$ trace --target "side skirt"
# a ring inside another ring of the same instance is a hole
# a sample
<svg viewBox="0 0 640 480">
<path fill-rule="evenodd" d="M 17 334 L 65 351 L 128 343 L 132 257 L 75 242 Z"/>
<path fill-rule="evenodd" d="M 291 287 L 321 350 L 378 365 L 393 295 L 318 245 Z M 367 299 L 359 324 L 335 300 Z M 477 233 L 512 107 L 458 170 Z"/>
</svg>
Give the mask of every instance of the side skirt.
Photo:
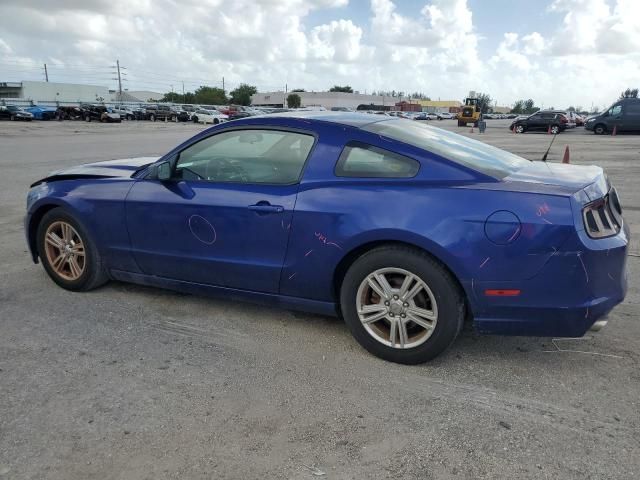
<svg viewBox="0 0 640 480">
<path fill-rule="evenodd" d="M 325 302 L 275 294 L 248 291 L 230 288 L 170 279 L 167 278 L 112 269 L 110 273 L 112 278 L 119 281 L 183 292 L 191 294 L 271 306 L 330 316 L 337 316 L 337 308 L 334 302 Z"/>
</svg>

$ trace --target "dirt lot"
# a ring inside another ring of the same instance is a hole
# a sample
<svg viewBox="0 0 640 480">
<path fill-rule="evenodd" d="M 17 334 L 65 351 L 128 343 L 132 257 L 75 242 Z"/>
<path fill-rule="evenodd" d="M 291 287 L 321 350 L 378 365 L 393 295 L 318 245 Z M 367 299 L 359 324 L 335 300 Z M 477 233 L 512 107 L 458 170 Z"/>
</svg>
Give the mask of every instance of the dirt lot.
<svg viewBox="0 0 640 480">
<path fill-rule="evenodd" d="M 560 160 L 565 144 L 570 146 L 572 163 L 602 165 L 619 190 L 633 234 L 629 296 L 611 315 L 609 325 L 601 332 L 579 340 L 552 341 L 538 338 L 480 337 L 467 328 L 447 353 L 430 364 L 414 367 L 389 364 L 370 356 L 354 342 L 341 320 L 195 297 L 118 283 L 82 295 L 57 288 L 27 256 L 22 225 L 28 184 L 52 170 L 96 160 L 160 154 L 203 128 L 192 124 L 130 123 L 107 125 L 79 122 L 0 123 L 0 367 L 0 479 L 95 479 L 404 478 L 437 479 L 520 478 L 543 479 L 631 479 L 640 477 L 640 297 L 638 293 L 640 205 L 640 136 L 599 137 L 577 129 L 558 136 L 549 159 Z M 544 134 L 510 134 L 506 121 L 493 120 L 484 135 L 454 126 L 453 122 L 433 122 L 533 159 L 541 157 L 551 137 Z"/>
</svg>

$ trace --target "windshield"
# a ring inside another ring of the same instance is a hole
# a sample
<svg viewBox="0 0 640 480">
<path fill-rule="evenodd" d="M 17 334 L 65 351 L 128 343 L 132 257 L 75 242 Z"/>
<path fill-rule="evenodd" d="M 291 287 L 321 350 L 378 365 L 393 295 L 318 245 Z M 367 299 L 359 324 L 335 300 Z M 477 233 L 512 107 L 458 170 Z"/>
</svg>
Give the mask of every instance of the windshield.
<svg viewBox="0 0 640 480">
<path fill-rule="evenodd" d="M 481 142 L 473 140 L 449 131 L 416 122 L 409 122 L 402 120 L 396 121 L 384 121 L 364 126 L 363 130 L 382 135 L 389 138 L 409 144 L 436 154 L 444 158 L 500 180 L 529 164 L 529 160 Z"/>
</svg>

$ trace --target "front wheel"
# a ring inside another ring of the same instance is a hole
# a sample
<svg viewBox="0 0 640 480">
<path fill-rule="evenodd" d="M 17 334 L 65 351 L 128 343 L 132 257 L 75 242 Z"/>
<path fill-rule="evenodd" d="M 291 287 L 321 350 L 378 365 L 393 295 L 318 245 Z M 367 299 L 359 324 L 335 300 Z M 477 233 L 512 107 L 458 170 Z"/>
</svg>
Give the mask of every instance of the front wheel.
<svg viewBox="0 0 640 480">
<path fill-rule="evenodd" d="M 63 288 L 74 291 L 84 291 L 92 289 L 106 282 L 107 277 L 102 267 L 101 257 L 91 237 L 82 225 L 62 208 L 54 208 L 44 215 L 38 227 L 37 234 L 37 243 L 39 256 L 47 273 L 53 281 Z"/>
<path fill-rule="evenodd" d="M 524 133 L 526 130 L 527 129 L 523 126 L 525 125 L 516 125 L 515 128 L 516 133 Z"/>
<path fill-rule="evenodd" d="M 605 125 L 601 124 L 599 124 L 594 127 L 594 133 L 600 135 L 601 135 L 605 134 L 607 130 Z"/>
<path fill-rule="evenodd" d="M 560 127 L 557 125 L 552 125 L 550 128 L 550 132 L 555 135 L 556 133 L 557 135 L 560 131 Z"/>
<path fill-rule="evenodd" d="M 406 364 L 418 364 L 432 359 L 448 348 L 456 338 L 462 326 L 465 310 L 465 304 L 458 285 L 452 276 L 441 264 L 425 253 L 409 247 L 399 246 L 383 246 L 370 251 L 356 260 L 346 274 L 340 290 L 341 310 L 346 324 L 357 341 L 371 353 L 385 360 Z"/>
</svg>

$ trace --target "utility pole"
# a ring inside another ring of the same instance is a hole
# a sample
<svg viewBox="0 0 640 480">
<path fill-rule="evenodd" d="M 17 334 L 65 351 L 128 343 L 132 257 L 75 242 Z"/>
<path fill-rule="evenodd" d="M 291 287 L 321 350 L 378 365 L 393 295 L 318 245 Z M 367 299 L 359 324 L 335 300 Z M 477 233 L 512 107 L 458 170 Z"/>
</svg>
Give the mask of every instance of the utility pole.
<svg viewBox="0 0 640 480">
<path fill-rule="evenodd" d="M 223 75 L 222 80 L 222 87 L 224 93 L 225 91 L 225 79 Z"/>
<path fill-rule="evenodd" d="M 287 94 L 288 90 L 288 85 L 289 84 L 285 83 L 285 93 L 283 97 L 283 108 L 287 108 L 286 101 Z"/>
<path fill-rule="evenodd" d="M 44 70 L 45 76 L 45 80 L 46 82 L 50 81 L 48 79 L 48 75 L 47 66 L 45 62 L 44 64 Z"/>
<path fill-rule="evenodd" d="M 118 86 L 119 93 L 118 98 L 119 101 L 122 101 L 122 88 L 121 77 L 119 61 L 118 59 L 116 63 L 117 68 Z"/>
<path fill-rule="evenodd" d="M 182 89 L 183 103 L 186 103 L 185 93 L 184 86 L 184 81 L 182 81 Z"/>
</svg>

